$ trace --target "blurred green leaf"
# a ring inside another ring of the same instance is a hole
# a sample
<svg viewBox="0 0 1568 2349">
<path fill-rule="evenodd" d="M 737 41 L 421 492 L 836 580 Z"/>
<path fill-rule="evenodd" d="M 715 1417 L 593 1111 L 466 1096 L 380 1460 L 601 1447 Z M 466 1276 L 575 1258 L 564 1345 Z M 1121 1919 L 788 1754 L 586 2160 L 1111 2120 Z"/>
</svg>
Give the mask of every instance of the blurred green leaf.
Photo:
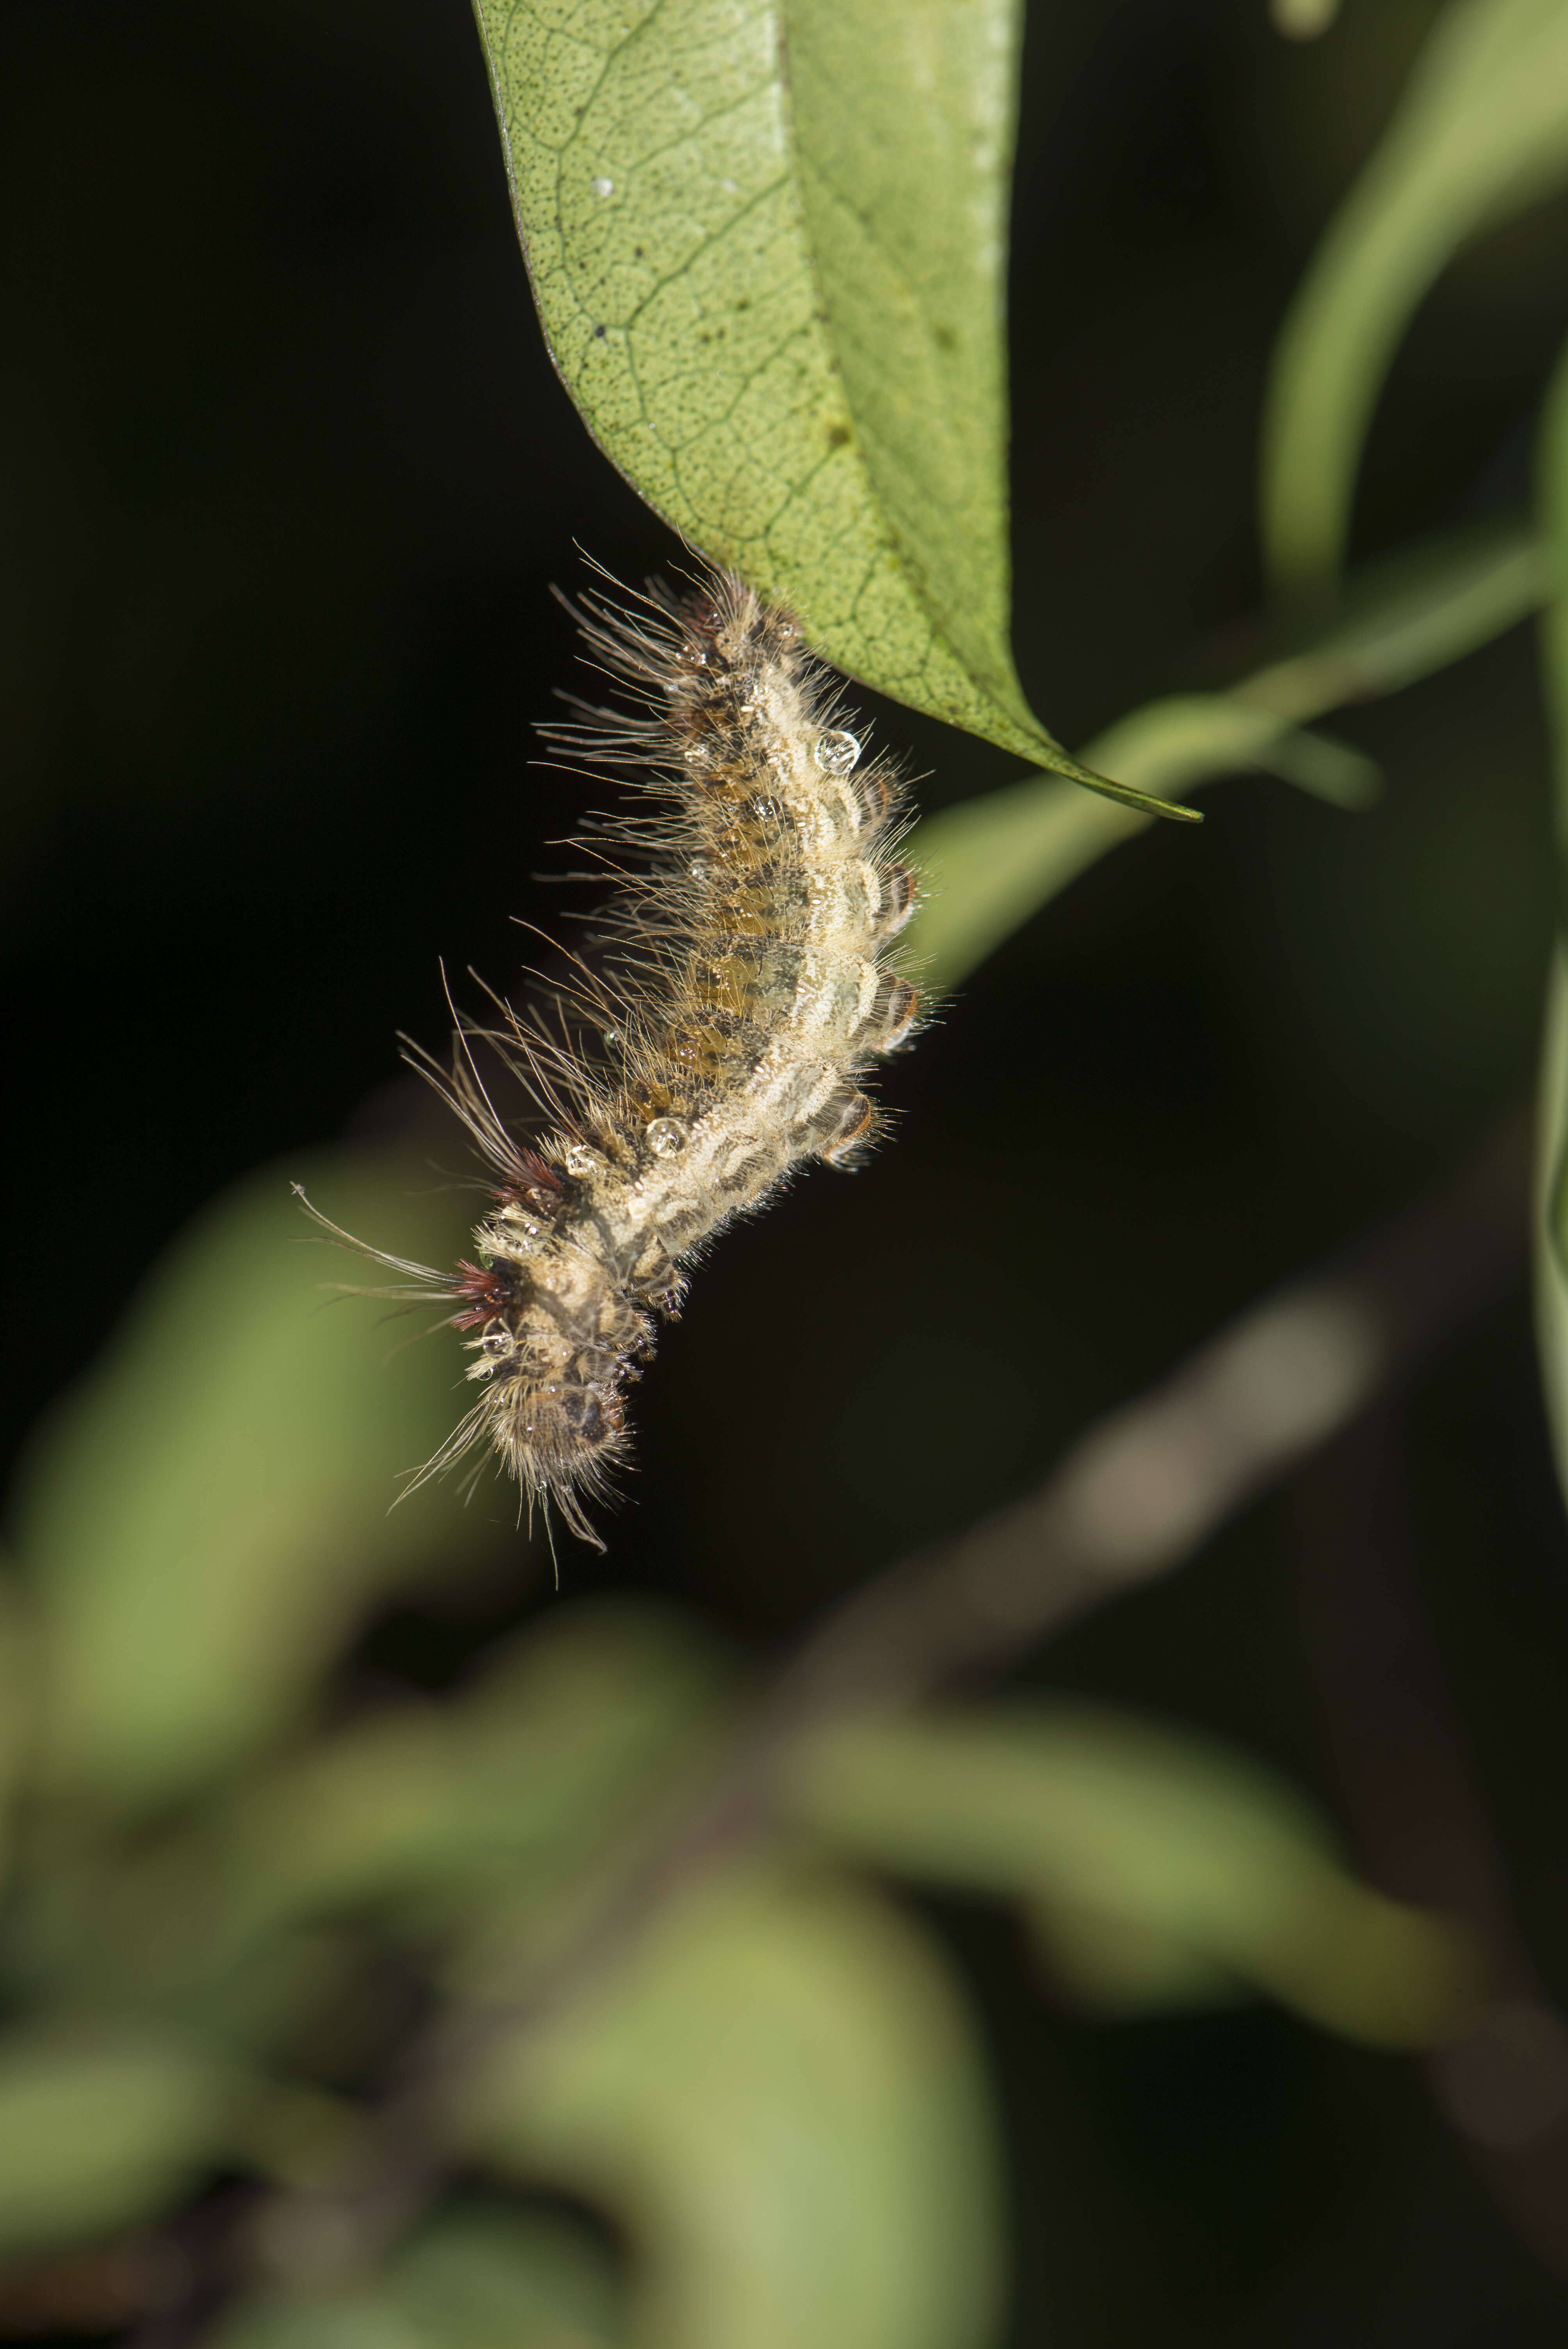
<svg viewBox="0 0 1568 2349">
<path fill-rule="evenodd" d="M 1339 0 L 1271 0 L 1270 15 L 1274 29 L 1284 37 L 1303 41 L 1316 39 L 1330 28 L 1339 14 Z"/>
<path fill-rule="evenodd" d="M 123 1813 L 181 1795 L 263 1744 L 291 1720 L 368 1597 L 438 1557 L 449 1568 L 494 1534 L 484 1506 L 460 1512 L 443 1490 L 392 1509 L 400 1474 L 420 1464 L 449 1431 L 460 1407 L 450 1346 L 418 1341 L 424 1322 L 352 1298 L 323 1302 L 322 1284 L 356 1278 L 354 1258 L 315 1244 L 281 1170 L 254 1178 L 208 1212 L 158 1269 L 105 1357 L 44 1425 L 25 1472 L 16 1516 L 17 1549 L 37 1603 L 46 1706 L 45 1770 L 57 1789 Z M 340 1157 L 316 1165 L 316 1192 L 348 1227 L 441 1260 L 464 1236 L 459 1209 L 413 1195 L 428 1187 L 428 1171 L 394 1161 Z"/>
<path fill-rule="evenodd" d="M 1443 532 L 1362 566 L 1347 579 L 1332 616 L 1311 628 L 1293 650 L 1233 689 L 1233 696 L 1293 721 L 1308 720 L 1336 708 L 1392 694 L 1432 675 L 1503 634 L 1539 609 L 1550 591 L 1550 553 L 1532 518 L 1514 516 Z"/>
<path fill-rule="evenodd" d="M 477 0 L 520 231 L 551 353 L 593 434 L 641 494 L 696 546 L 795 612 L 811 643 L 852 677 L 1043 765 L 1108 789 L 1076 765 L 1028 710 L 1011 655 L 1004 304 L 1019 22 L 1016 0 L 587 0 L 566 15 L 542 0 Z"/>
<path fill-rule="evenodd" d="M 1248 1994 L 1240 1977 L 1194 1942 L 1150 1923 L 1128 1911 L 1084 1907 L 1058 1895 L 1029 1904 L 1028 1912 L 1037 1946 L 1052 1979 L 1085 2009 L 1109 2016 L 1235 2004 Z"/>
<path fill-rule="evenodd" d="M 272 1773 L 226 1812 L 206 1873 L 226 1882 L 231 1929 L 252 1933 L 282 1920 L 370 1905 L 438 1923 L 500 1899 L 513 1919 L 521 1907 L 542 1907 L 627 1829 L 706 1750 L 725 1713 L 726 1682 L 712 1651 L 672 1619 L 624 1603 L 562 1609 L 500 1652 L 473 1688 L 439 1707 L 402 1706 L 337 1733 Z"/>
<path fill-rule="evenodd" d="M 1461 244 L 1553 191 L 1568 174 L 1568 8 L 1562 0 L 1450 0 L 1418 62 L 1383 139 L 1326 233 L 1280 334 L 1267 400 L 1262 493 L 1265 554 L 1277 580 L 1294 588 L 1319 589 L 1331 581 L 1343 558 L 1361 449 L 1388 365 L 1418 303 Z"/>
<path fill-rule="evenodd" d="M 1568 1504 L 1568 961 L 1559 942 L 1551 962 L 1542 1042 L 1537 1151 L 1539 1167 L 1533 1247 L 1536 1331 L 1548 1424 L 1561 1492 Z"/>
<path fill-rule="evenodd" d="M 996 2302 L 995 2159 L 981 2066 L 961 2009 L 924 1937 L 874 1895 L 830 1879 L 756 1873 L 710 1881 L 669 1908 L 614 1977 L 587 1990 L 543 2042 L 494 2060 L 469 2108 L 471 2149 L 506 2168 L 591 2196 L 627 2225 L 640 2251 L 631 2338 L 645 2349 L 976 2349 L 992 2338 Z"/>
<path fill-rule="evenodd" d="M 1535 1245 L 1536 1320 L 1546 1405 L 1560 1485 L 1568 1500 L 1568 971 L 1561 935 L 1549 975 L 1538 1125 L 1539 1174 Z M 1551 594 L 1542 619 L 1542 680 L 1553 748 L 1560 905 L 1568 923 L 1568 351 L 1565 347 L 1543 406 L 1539 455 L 1539 492 L 1542 523 L 1551 570 Z"/>
<path fill-rule="evenodd" d="M 913 1875 L 1006 1893 L 1040 1908 L 1047 1940 L 1066 1958 L 1078 1988 L 1102 1987 L 1109 2004 L 1212 1992 L 1217 1975 L 1265 1990 L 1316 2022 L 1357 2038 L 1396 2044 L 1425 2044 L 1450 2020 L 1466 1982 L 1459 1946 L 1434 1920 L 1383 1899 L 1348 1876 L 1311 1810 L 1266 1772 L 1210 1743 L 1096 1708 L 1059 1704 L 896 1722 L 830 1734 L 808 1754 L 796 1775 L 796 1811 L 841 1855 Z"/>
<path fill-rule="evenodd" d="M 28 1853 L 33 1864 L 15 1884 L 4 1953 L 5 1992 L 68 2014 L 112 2014 L 149 2028 L 189 2031 L 253 2057 L 292 2044 L 302 2024 L 315 2014 L 340 2010 L 355 1997 L 366 1954 L 348 1933 L 313 1922 L 266 1937 L 241 1938 L 232 1930 L 224 1881 L 209 1844 L 195 1837 L 160 1839 L 148 1847 L 40 1839 Z"/>
<path fill-rule="evenodd" d="M 0 2041 L 0 2251 L 16 2252 L 108 2233 L 147 2220 L 178 2197 L 223 2147 L 236 2088 L 232 2075 L 186 2045 L 156 2038 L 53 2039 L 41 2035 Z"/>
<path fill-rule="evenodd" d="M 0 1881 L 4 1880 L 11 1861 L 16 1801 L 22 1791 L 32 1746 L 37 1733 L 35 1636 L 30 1614 L 21 1585 L 8 1566 L 0 1566 Z"/>
<path fill-rule="evenodd" d="M 1555 833 L 1558 843 L 1560 903 L 1568 924 L 1568 347 L 1565 343 L 1543 404 L 1538 451 L 1538 501 L 1545 575 L 1544 606 L 1541 624 L 1543 688 L 1553 754 Z"/>
<path fill-rule="evenodd" d="M 240 2305 L 209 2337 L 211 2349 L 612 2349 L 624 2339 L 620 2288 L 609 2261 L 583 2230 L 557 2218 L 531 2213 L 470 2209 L 440 2213 L 397 2251 L 377 2277 L 335 2287 L 273 2291 Z"/>
<path fill-rule="evenodd" d="M 1185 793 L 1224 774 L 1262 769 L 1343 804 L 1363 803 L 1376 785 L 1376 769 L 1360 754 L 1301 730 L 1301 722 L 1347 704 L 1398 690 L 1465 655 L 1529 616 L 1546 593 L 1545 560 L 1540 543 L 1524 525 L 1449 533 L 1374 566 L 1352 583 L 1338 613 L 1287 657 L 1270 664 L 1226 693 L 1165 698 L 1135 711 L 1098 738 L 1084 755 L 1156 794 Z M 920 824 L 912 847 L 929 885 L 907 939 L 927 985 L 938 991 L 954 987 L 1019 926 L 1106 852 L 1144 829 L 1148 819 L 1047 779 L 1033 777 L 944 811 Z"/>
<path fill-rule="evenodd" d="M 265 1765 L 185 1825 L 114 1847 L 50 1845 L 14 1908 L 5 1961 L 7 1982 L 76 2008 L 106 2009 L 199 2030 L 254 2057 L 291 2054 L 314 2016 L 343 2016 L 327 2035 L 350 2056 L 363 2021 L 374 2035 L 380 2006 L 363 1993 L 366 1928 L 391 1932 L 423 1968 L 464 1932 L 470 1950 L 488 1936 L 515 1957 L 520 1939 L 553 1920 L 560 1905 L 707 1750 L 728 1714 L 728 1682 L 711 1649 L 674 1619 L 630 1603 L 593 1603 L 555 1610 L 493 1658 L 475 1684 L 440 1704 L 404 1702 L 367 1715 Z"/>
</svg>

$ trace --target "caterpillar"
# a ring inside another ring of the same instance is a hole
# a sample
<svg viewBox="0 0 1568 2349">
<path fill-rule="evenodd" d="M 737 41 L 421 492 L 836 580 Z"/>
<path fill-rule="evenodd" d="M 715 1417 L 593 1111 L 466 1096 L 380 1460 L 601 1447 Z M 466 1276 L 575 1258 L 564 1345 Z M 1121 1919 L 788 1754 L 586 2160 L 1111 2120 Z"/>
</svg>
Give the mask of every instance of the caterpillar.
<svg viewBox="0 0 1568 2349">
<path fill-rule="evenodd" d="M 895 855 L 903 792 L 897 771 L 845 726 L 839 683 L 806 649 L 798 624 L 727 572 L 708 569 L 683 594 L 651 584 L 631 606 L 588 595 L 573 608 L 591 661 L 631 698 L 631 709 L 573 702 L 573 722 L 539 730 L 557 748 L 634 773 L 640 802 L 573 844 L 612 864 L 616 888 L 571 978 L 517 1012 L 498 999 L 500 1027 L 459 1027 L 451 1071 L 412 1052 L 465 1124 L 494 1176 L 492 1203 L 474 1231 L 474 1256 L 450 1275 L 366 1250 L 412 1279 L 395 1294 L 447 1301 L 472 1358 L 473 1406 L 413 1484 L 449 1468 L 471 1451 L 498 1455 L 529 1500 L 552 1504 L 577 1536 L 603 1547 L 583 1504 L 604 1495 L 627 1447 L 625 1392 L 652 1356 L 660 1322 L 679 1314 L 692 1262 L 733 1218 L 754 1212 L 807 1160 L 852 1167 L 879 1132 L 880 1113 L 863 1087 L 874 1062 L 910 1039 L 919 1018 L 916 989 L 885 957 L 915 905 L 914 875 Z M 472 1046 L 480 1039 L 523 1081 L 546 1127 L 522 1142 L 493 1105 Z"/>
</svg>

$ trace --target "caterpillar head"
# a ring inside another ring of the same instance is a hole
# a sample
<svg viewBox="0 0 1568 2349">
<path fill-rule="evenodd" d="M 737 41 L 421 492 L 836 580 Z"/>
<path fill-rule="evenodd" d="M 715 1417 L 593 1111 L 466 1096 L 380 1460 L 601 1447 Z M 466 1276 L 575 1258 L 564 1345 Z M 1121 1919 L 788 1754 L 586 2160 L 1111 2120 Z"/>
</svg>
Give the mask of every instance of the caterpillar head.
<svg viewBox="0 0 1568 2349">
<path fill-rule="evenodd" d="M 521 1241 L 537 1249 L 537 1240 L 513 1232 L 514 1218 L 496 1217 L 481 1229 L 491 1261 L 481 1268 L 463 1265 L 466 1308 L 453 1321 L 472 1330 L 469 1378 L 482 1387 L 471 1435 L 497 1454 L 531 1499 L 553 1500 L 573 1533 L 603 1547 L 583 1511 L 583 1495 L 601 1499 L 608 1490 L 609 1472 L 626 1451 L 624 1388 L 639 1374 L 635 1364 L 652 1351 L 653 1325 L 587 1253 L 550 1234 L 551 1244 L 526 1257 L 515 1252 Z"/>
<path fill-rule="evenodd" d="M 603 1543 L 583 1511 L 583 1497 L 604 1498 L 609 1487 L 609 1472 L 626 1452 L 624 1401 L 617 1385 L 603 1380 L 541 1376 L 520 1366 L 498 1365 L 491 1372 L 481 1407 L 490 1444 L 531 1498 L 554 1502 L 573 1533 L 602 1548 Z"/>
</svg>

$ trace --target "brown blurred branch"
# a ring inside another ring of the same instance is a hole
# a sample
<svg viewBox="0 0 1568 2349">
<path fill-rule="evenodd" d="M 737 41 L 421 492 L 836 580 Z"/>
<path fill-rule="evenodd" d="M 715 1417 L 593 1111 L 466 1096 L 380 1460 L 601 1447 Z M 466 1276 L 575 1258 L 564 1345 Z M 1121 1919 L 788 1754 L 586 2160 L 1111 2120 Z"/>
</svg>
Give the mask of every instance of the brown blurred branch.
<svg viewBox="0 0 1568 2349">
<path fill-rule="evenodd" d="M 912 1705 L 964 1679 L 1001 1671 L 1077 1614 L 1177 1568 L 1253 1498 L 1276 1484 L 1377 1401 L 1400 1390 L 1475 1310 L 1496 1297 L 1523 1261 L 1528 1226 L 1529 1130 L 1523 1114 L 1507 1124 L 1435 1197 L 1240 1318 L 1156 1388 L 1093 1427 L 1038 1490 L 959 1537 L 876 1578 L 806 1640 L 703 1777 L 619 1857 L 562 1938 L 505 2002 L 462 2011 L 440 2022 L 416 2052 L 351 2175 L 323 2194 L 277 2199 L 263 2212 L 257 2241 L 263 2263 L 300 2272 L 367 2259 L 427 2201 L 444 2170 L 455 2103 L 491 2050 L 541 2031 L 629 1947 L 676 1890 L 771 1829 L 779 1775 L 799 1742 L 838 1717 Z"/>
</svg>

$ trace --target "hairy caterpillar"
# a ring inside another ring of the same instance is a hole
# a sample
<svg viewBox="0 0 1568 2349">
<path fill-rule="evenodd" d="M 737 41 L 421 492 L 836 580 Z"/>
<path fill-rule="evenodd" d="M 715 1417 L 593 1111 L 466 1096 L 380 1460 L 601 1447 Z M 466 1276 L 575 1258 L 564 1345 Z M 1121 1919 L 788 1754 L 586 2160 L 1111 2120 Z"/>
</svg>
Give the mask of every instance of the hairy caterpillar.
<svg viewBox="0 0 1568 2349">
<path fill-rule="evenodd" d="M 553 1500 L 573 1532 L 597 1541 L 583 1506 L 625 1449 L 624 1391 L 652 1354 L 658 1320 L 679 1310 L 692 1259 L 731 1218 L 755 1210 L 803 1160 L 853 1164 L 876 1132 L 877 1112 L 861 1086 L 873 1061 L 909 1038 L 918 1012 L 915 988 L 882 958 L 914 906 L 914 878 L 893 856 L 900 797 L 898 777 L 842 726 L 836 686 L 803 647 L 797 625 L 727 574 L 712 571 L 679 598 L 655 588 L 632 609 L 585 597 L 577 616 L 591 657 L 641 705 L 633 714 L 574 702 L 578 723 L 542 730 L 551 741 L 638 773 L 648 807 L 576 843 L 615 864 L 618 888 L 573 980 L 520 1013 L 501 1004 L 501 1027 L 461 1030 L 451 1077 L 415 1055 L 462 1119 L 499 1180 L 474 1238 L 476 1260 L 448 1275 L 366 1250 L 414 1281 L 395 1294 L 449 1299 L 470 1352 L 478 1399 L 416 1484 L 481 1445 L 498 1454 L 531 1499 Z M 492 1106 L 470 1044 L 481 1035 L 526 1084 L 550 1126 L 523 1144 Z M 598 1030 L 610 1059 L 583 1050 L 583 1035 Z"/>
</svg>

